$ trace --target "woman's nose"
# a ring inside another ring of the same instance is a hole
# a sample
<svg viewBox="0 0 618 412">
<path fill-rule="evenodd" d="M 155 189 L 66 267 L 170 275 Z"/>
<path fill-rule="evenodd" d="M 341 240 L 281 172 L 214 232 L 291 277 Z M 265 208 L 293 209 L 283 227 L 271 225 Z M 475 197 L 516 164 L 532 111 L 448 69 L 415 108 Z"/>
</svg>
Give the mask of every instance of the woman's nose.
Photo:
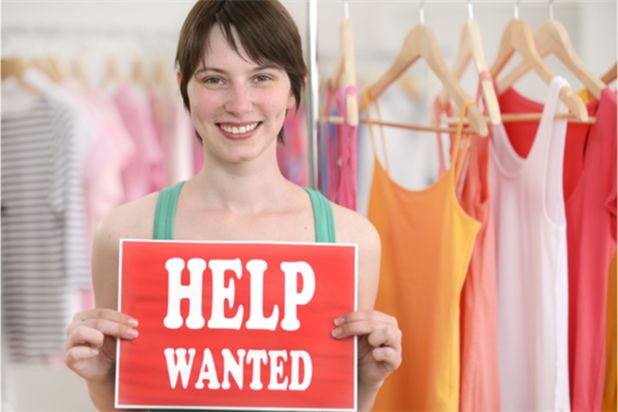
<svg viewBox="0 0 618 412">
<path fill-rule="evenodd" d="M 252 107 L 252 99 L 250 91 L 243 85 L 234 85 L 231 89 L 230 87 L 225 106 L 225 109 L 229 112 L 235 114 L 233 115 L 241 116 L 251 111 Z"/>
</svg>

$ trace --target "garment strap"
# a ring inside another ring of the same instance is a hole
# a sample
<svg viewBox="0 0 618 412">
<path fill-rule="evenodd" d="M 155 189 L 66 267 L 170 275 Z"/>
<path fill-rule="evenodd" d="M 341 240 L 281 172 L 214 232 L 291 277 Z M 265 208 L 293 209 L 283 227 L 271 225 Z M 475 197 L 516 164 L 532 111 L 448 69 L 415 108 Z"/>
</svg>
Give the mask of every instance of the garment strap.
<svg viewBox="0 0 618 412">
<path fill-rule="evenodd" d="M 455 182 L 458 182 L 465 160 L 465 156 L 470 142 L 471 135 L 467 135 L 461 153 L 459 153 L 460 157 L 458 162 L 458 155 L 461 138 L 463 131 L 464 121 L 469 105 L 476 105 L 476 102 L 472 100 L 467 100 L 464 104 L 461 113 L 456 135 L 454 144 L 451 149 L 451 157 L 450 166 L 451 168 L 455 167 L 454 171 L 455 173 Z"/>
<path fill-rule="evenodd" d="M 449 99 L 444 107 L 442 105 L 440 101 L 440 97 L 438 96 L 434 99 L 433 112 L 433 122 L 435 126 L 440 127 L 440 119 L 443 112 L 450 118 L 453 114 L 453 110 Z M 445 156 L 442 141 L 441 133 L 437 131 L 436 135 L 438 148 L 439 170 L 438 175 L 441 176 L 446 172 L 445 160 L 444 158 Z"/>
<path fill-rule="evenodd" d="M 162 189 L 159 194 L 156 206 L 153 233 L 153 239 L 158 240 L 173 240 L 174 228 L 174 220 L 177 202 L 180 190 L 184 183 L 184 180 L 174 186 Z"/>
<path fill-rule="evenodd" d="M 366 108 L 368 127 L 372 142 L 372 146 L 377 159 L 377 154 L 375 142 L 375 138 L 373 132 L 373 124 L 371 118 L 371 99 L 369 93 L 368 88 L 366 88 L 363 93 L 367 109 Z M 381 140 L 382 144 L 382 149 L 384 156 L 385 165 L 385 169 L 389 174 L 389 168 L 388 157 L 386 149 L 385 142 L 383 127 L 384 126 L 380 125 Z M 375 100 L 376 108 L 378 116 L 378 119 L 381 123 L 382 119 L 381 112 L 378 100 Z"/>
<path fill-rule="evenodd" d="M 320 192 L 308 188 L 302 187 L 309 195 L 311 200 L 314 216 L 315 231 L 317 243 L 336 243 L 335 229 L 333 212 L 330 203 Z"/>
</svg>

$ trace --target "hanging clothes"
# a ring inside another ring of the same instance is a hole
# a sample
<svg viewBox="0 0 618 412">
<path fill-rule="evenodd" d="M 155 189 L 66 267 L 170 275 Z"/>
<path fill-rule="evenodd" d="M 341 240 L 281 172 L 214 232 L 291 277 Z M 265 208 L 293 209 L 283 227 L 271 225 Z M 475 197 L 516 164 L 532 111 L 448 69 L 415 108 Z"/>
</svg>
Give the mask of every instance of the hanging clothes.
<svg viewBox="0 0 618 412">
<path fill-rule="evenodd" d="M 3 347 L 9 360 L 15 362 L 42 362 L 63 352 L 66 339 L 65 329 L 77 307 L 77 292 L 89 285 L 89 273 L 84 247 L 85 241 L 83 220 L 72 220 L 83 216 L 83 205 L 80 201 L 83 151 L 87 147 L 89 130 L 75 103 L 59 97 L 57 90 L 51 91 L 39 82 L 35 87 L 43 93 L 42 97 L 33 96 L 10 78 L 2 82 L 2 133 L 1 146 L 2 160 L 2 317 Z M 32 79 L 32 71 L 23 76 Z"/>
<path fill-rule="evenodd" d="M 399 185 L 410 190 L 418 190 L 428 187 L 438 179 L 438 164 L 439 158 L 435 142 L 425 132 L 391 128 L 388 132 L 388 159 L 392 163 L 388 169 L 390 178 Z M 402 123 L 421 124 L 429 118 L 429 111 L 425 100 L 412 95 L 402 87 L 390 87 L 381 94 L 380 101 L 384 121 L 394 123 Z M 359 124 L 357 135 L 357 211 L 366 217 L 374 172 L 373 168 L 375 159 L 368 127 L 364 124 Z"/>
<path fill-rule="evenodd" d="M 163 162 L 165 171 L 164 186 L 168 187 L 189 179 L 195 175 L 194 158 L 193 154 L 195 137 L 192 124 L 188 128 L 187 119 L 188 115 L 184 109 L 180 95 L 171 95 L 162 88 L 154 86 L 149 90 L 149 100 L 152 119 L 158 143 L 162 147 Z M 198 141 L 199 152 L 203 151 Z M 156 184 L 157 191 L 163 188 Z"/>
<path fill-rule="evenodd" d="M 461 160 L 467 166 L 462 174 L 463 185 L 460 197 L 461 206 L 468 215 L 481 223 L 481 228 L 477 236 L 461 295 L 460 340 L 461 352 L 460 411 L 501 411 L 497 333 L 497 277 L 494 216 L 492 208 L 489 167 L 489 138 L 482 138 L 476 135 L 471 135 L 467 160 Z M 434 117 L 437 123 L 443 109 L 437 97 L 434 104 Z M 441 136 L 438 134 L 439 154 L 443 153 Z M 445 170 L 444 157 L 440 156 L 440 171 Z M 448 116 L 452 116 L 450 101 L 445 109 Z M 479 88 L 481 80 L 490 74 L 489 73 L 479 75 Z M 480 89 L 477 95 L 477 105 L 480 99 Z M 452 145 L 456 136 L 451 136 Z"/>
<path fill-rule="evenodd" d="M 309 168 L 308 151 L 309 145 L 307 135 L 306 110 L 303 104 L 297 109 L 295 106 L 288 111 L 284 124 L 284 144 L 278 142 L 277 147 L 277 158 L 280 169 L 284 177 L 300 186 L 306 187 L 310 185 L 309 176 Z"/>
<path fill-rule="evenodd" d="M 340 90 L 337 91 L 337 110 L 343 118 L 343 123 L 337 126 L 336 130 L 337 132 L 338 149 L 337 164 L 339 168 L 337 191 L 338 204 L 349 209 L 356 211 L 356 196 L 357 148 L 357 126 L 352 126 L 348 124 L 348 116 L 346 104 L 347 98 L 352 95 L 358 101 L 358 92 L 356 86 L 349 86 L 344 90 L 343 97 Z"/>
<path fill-rule="evenodd" d="M 382 240 L 381 275 L 375 309 L 396 317 L 403 334 L 403 361 L 400 367 L 387 378 L 377 396 L 374 411 L 457 411 L 459 407 L 459 327 L 460 295 L 476 235 L 481 225 L 463 211 L 455 195 L 455 184 L 461 172 L 462 164 L 456 161 L 467 103 L 463 110 L 458 132 L 452 150 L 450 169 L 430 187 L 419 191 L 407 190 L 396 184 L 375 155 L 374 177 L 369 206 L 369 219 L 377 229 Z M 469 138 L 467 138 L 460 158 L 465 158 Z M 369 129 L 375 146 L 368 109 Z"/>
<path fill-rule="evenodd" d="M 358 93 L 356 86 L 348 86 L 342 94 L 341 90 L 333 90 L 330 80 L 325 85 L 326 103 L 325 113 L 329 116 L 340 116 L 344 121 L 340 124 L 329 124 L 321 125 L 321 132 L 324 136 L 320 141 L 323 146 L 320 154 L 324 156 L 320 160 L 321 184 L 321 191 L 328 199 L 340 205 L 355 211 L 357 207 L 356 183 L 357 161 L 357 126 L 349 126 L 346 102 L 347 96 L 353 96 L 357 99 Z M 333 93 L 336 94 L 335 102 L 336 106 L 332 108 Z"/>
<path fill-rule="evenodd" d="M 164 160 L 164 154 L 161 142 L 158 137 L 153 122 L 153 117 L 148 96 L 139 90 L 136 85 L 124 82 L 113 97 L 113 101 L 127 131 L 131 137 L 136 149 L 133 157 L 130 162 L 122 171 L 122 180 L 124 188 L 126 202 L 137 200 L 153 192 L 159 191 L 165 187 Z"/>
<path fill-rule="evenodd" d="M 617 391 L 618 393 L 617 382 L 617 313 L 618 309 L 617 302 L 617 290 L 618 286 L 617 277 L 617 256 L 615 251 L 610 266 L 608 276 L 608 289 L 607 308 L 606 331 L 606 355 L 605 378 L 602 407 L 602 412 L 614 412 L 618 410 Z"/>
<path fill-rule="evenodd" d="M 602 404 L 605 364 L 605 325 L 607 290 L 607 271 L 616 243 L 616 93 L 607 88 L 602 91 L 601 100 L 593 100 L 587 106 L 589 114 L 597 118 L 594 124 L 568 124 L 563 168 L 564 174 L 563 182 L 567 224 L 569 295 L 569 363 L 571 402 L 574 411 L 599 411 Z M 543 105 L 529 100 L 510 89 L 499 98 L 503 112 L 540 112 Z M 520 123 L 506 126 L 513 145 L 520 152 L 530 151 L 533 123 Z"/>
<path fill-rule="evenodd" d="M 566 219 L 562 187 L 562 167 L 567 121 L 563 119 L 554 119 L 555 114 L 567 112 L 567 108 L 559 99 L 560 89 L 569 83 L 557 75 L 551 82 L 547 99 L 533 144 L 526 158 L 519 156 L 511 145 L 504 124 L 492 126 L 491 154 L 492 162 L 492 192 L 495 209 L 498 276 L 498 334 L 501 402 L 503 411 L 523 411 L 570 410 L 568 368 L 568 289 Z"/>
<path fill-rule="evenodd" d="M 596 122 L 587 135 L 584 147 L 580 154 L 583 161 L 583 170 L 566 202 L 569 260 L 569 362 L 571 377 L 572 406 L 574 411 L 599 411 L 602 406 L 605 377 L 605 344 L 607 289 L 607 275 L 612 256 L 616 249 L 616 143 L 617 133 L 616 128 L 617 114 L 616 93 L 605 87 L 596 110 Z"/>
</svg>

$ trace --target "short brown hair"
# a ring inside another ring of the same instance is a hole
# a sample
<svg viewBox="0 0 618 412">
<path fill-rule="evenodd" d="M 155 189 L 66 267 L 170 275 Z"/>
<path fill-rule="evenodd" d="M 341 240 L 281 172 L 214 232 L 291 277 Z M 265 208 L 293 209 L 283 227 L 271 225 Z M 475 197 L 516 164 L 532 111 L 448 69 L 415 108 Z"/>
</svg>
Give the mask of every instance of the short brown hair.
<svg viewBox="0 0 618 412">
<path fill-rule="evenodd" d="M 284 70 L 288 74 L 297 109 L 300 105 L 307 69 L 302 57 L 301 39 L 296 24 L 283 5 L 274 0 L 198 0 L 188 15 L 181 30 L 177 49 L 176 62 L 181 74 L 180 89 L 185 107 L 190 112 L 187 85 L 204 56 L 211 29 L 216 23 L 221 27 L 230 45 L 234 50 L 238 51 L 231 27 L 235 27 L 242 46 L 250 58 L 259 64 L 272 63 Z M 278 136 L 278 140 L 283 143 L 283 127 Z"/>
</svg>

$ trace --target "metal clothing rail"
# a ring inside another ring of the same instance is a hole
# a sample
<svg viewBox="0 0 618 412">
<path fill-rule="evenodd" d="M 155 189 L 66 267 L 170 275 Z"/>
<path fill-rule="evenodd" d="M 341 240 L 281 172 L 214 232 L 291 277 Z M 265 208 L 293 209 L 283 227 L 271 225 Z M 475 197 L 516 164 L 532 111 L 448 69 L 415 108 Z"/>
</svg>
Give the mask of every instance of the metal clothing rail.
<svg viewBox="0 0 618 412">
<path fill-rule="evenodd" d="M 307 57 L 309 73 L 306 94 L 307 116 L 309 143 L 309 164 L 310 186 L 314 189 L 318 189 L 318 155 L 317 136 L 319 116 L 319 82 L 317 58 L 317 0 L 307 0 L 307 15 L 308 21 L 307 28 L 308 50 L 308 57 Z"/>
</svg>

